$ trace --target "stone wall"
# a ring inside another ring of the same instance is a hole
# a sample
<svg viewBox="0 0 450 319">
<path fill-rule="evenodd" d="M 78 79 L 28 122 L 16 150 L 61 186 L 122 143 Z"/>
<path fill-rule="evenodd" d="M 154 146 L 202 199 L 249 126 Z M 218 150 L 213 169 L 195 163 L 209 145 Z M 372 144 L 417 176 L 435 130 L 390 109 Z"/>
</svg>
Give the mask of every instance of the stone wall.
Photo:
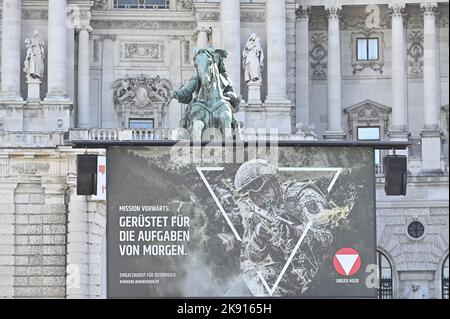
<svg viewBox="0 0 450 319">
<path fill-rule="evenodd" d="M 2 151 L 0 162 L 0 298 L 63 298 L 68 297 L 97 298 L 102 296 L 102 259 L 106 220 L 105 203 L 93 200 L 89 197 L 76 195 L 75 174 L 77 150 L 63 147 L 59 150 L 42 152 L 37 149 L 21 151 Z"/>
</svg>

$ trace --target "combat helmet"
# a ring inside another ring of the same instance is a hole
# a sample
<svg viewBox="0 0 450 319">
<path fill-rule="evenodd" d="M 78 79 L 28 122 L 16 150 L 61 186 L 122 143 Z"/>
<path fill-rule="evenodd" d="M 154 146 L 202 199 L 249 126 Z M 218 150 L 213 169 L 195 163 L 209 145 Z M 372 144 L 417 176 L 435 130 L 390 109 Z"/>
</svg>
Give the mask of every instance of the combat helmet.
<svg viewBox="0 0 450 319">
<path fill-rule="evenodd" d="M 276 177 L 277 169 L 273 165 L 264 160 L 260 159 L 255 159 L 244 163 L 240 167 L 236 173 L 234 183 L 235 188 L 238 193 L 243 194 L 247 194 L 250 192 L 254 192 L 256 193 L 263 189 L 267 183 L 279 184 Z M 281 194 L 278 184 L 275 188 L 277 195 L 279 201 Z"/>
</svg>

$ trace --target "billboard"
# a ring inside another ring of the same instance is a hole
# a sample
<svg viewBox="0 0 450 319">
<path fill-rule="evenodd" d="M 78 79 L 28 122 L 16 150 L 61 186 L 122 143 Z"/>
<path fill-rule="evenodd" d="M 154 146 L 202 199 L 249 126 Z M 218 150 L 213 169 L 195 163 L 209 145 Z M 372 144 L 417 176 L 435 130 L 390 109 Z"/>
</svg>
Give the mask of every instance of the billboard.
<svg viewBox="0 0 450 319">
<path fill-rule="evenodd" d="M 265 148 L 261 151 L 244 148 L 226 153 L 223 148 L 179 148 L 167 146 L 113 146 L 107 150 L 107 204 L 108 208 L 107 229 L 107 297 L 117 298 L 136 297 L 147 298 L 168 297 L 376 297 L 376 287 L 368 284 L 369 268 L 376 264 L 375 219 L 375 191 L 373 149 L 369 147 L 333 147 L 293 146 Z"/>
</svg>

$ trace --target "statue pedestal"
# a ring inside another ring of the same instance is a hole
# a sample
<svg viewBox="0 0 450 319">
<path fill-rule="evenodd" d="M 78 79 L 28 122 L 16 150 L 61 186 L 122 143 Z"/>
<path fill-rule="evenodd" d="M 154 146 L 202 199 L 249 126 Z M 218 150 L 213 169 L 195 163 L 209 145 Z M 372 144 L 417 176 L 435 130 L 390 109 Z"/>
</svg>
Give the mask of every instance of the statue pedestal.
<svg viewBox="0 0 450 319">
<path fill-rule="evenodd" d="M 28 94 L 27 101 L 29 102 L 33 102 L 40 101 L 40 87 L 41 81 L 38 79 L 29 79 L 28 81 L 27 79 L 28 90 Z"/>
<path fill-rule="evenodd" d="M 251 105 L 254 104 L 261 104 L 261 83 L 257 82 L 249 82 L 248 84 L 247 82 L 248 90 L 248 97 L 247 104 Z"/>
</svg>

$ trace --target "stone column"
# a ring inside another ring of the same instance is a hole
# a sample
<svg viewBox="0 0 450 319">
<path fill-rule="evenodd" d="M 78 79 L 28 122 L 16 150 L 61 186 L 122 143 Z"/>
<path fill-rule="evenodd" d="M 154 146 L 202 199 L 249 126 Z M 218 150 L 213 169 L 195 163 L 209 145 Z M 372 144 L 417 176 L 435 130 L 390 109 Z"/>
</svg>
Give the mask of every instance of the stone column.
<svg viewBox="0 0 450 319">
<path fill-rule="evenodd" d="M 116 119 L 113 96 L 113 90 L 111 89 L 114 81 L 113 64 L 114 66 L 114 42 L 117 36 L 111 35 L 103 35 L 102 74 L 102 98 L 101 102 L 102 104 L 101 108 L 102 118 L 102 127 L 109 128 L 113 128 L 119 123 L 116 123 L 117 119 Z"/>
<path fill-rule="evenodd" d="M 325 139 L 340 140 L 345 139 L 345 134 L 342 128 L 342 109 L 341 105 L 342 101 L 341 82 L 341 63 L 340 40 L 340 20 L 341 8 L 336 6 L 331 6 L 326 8 L 328 13 L 328 75 L 327 79 L 328 89 L 328 127 L 324 134 Z"/>
<path fill-rule="evenodd" d="M 67 80 L 67 37 L 66 22 L 67 0 L 49 0 L 48 19 L 48 92 L 45 100 L 50 101 L 68 101 L 66 82 Z"/>
<path fill-rule="evenodd" d="M 69 196 L 68 213 L 67 217 L 68 221 L 67 232 L 67 263 L 66 270 L 67 276 L 66 283 L 67 281 L 66 298 L 87 298 L 89 294 L 88 289 L 88 270 L 89 266 L 88 259 L 88 254 L 89 250 L 88 243 L 88 237 L 89 229 L 87 215 L 87 207 L 86 196 L 78 196 L 76 193 L 76 189 L 75 185 L 70 185 L 69 192 Z"/>
<path fill-rule="evenodd" d="M 177 36 L 169 37 L 170 45 L 170 60 L 171 62 L 169 68 L 169 79 L 173 90 L 177 90 L 182 84 L 182 45 L 184 42 L 184 37 Z M 182 106 L 176 99 L 172 99 L 166 109 L 167 114 L 165 114 L 166 120 L 165 122 L 166 128 L 178 128 L 181 117 L 181 112 Z"/>
<path fill-rule="evenodd" d="M 77 127 L 82 128 L 88 128 L 90 124 L 90 81 L 89 40 L 89 32 L 93 30 L 88 26 L 83 26 L 78 29 L 78 75 L 77 114 Z"/>
<path fill-rule="evenodd" d="M 21 61 L 21 4 L 22 0 L 3 0 L 2 9 L 2 41 L 1 64 L 1 85 L 0 100 L 7 101 L 23 101 L 20 91 L 20 78 L 22 62 Z"/>
<path fill-rule="evenodd" d="M 239 97 L 240 94 L 241 84 L 241 58 L 240 13 L 240 0 L 228 0 L 224 1 L 221 1 L 220 21 L 221 35 L 221 47 L 228 50 L 228 57 L 226 60 L 227 68 L 227 72 L 233 83 L 234 90 Z"/>
<path fill-rule="evenodd" d="M 406 64 L 406 57 L 403 16 L 405 11 L 405 3 L 394 3 L 390 5 L 390 10 L 392 18 L 392 69 L 391 92 L 392 121 L 389 133 L 390 140 L 395 140 L 399 141 L 404 140 L 408 140 L 409 134 L 407 130 L 407 109 Z"/>
<path fill-rule="evenodd" d="M 208 36 L 212 33 L 212 29 L 213 28 L 209 27 L 200 26 L 195 29 L 195 33 L 197 37 L 197 49 L 205 48 L 209 46 L 209 41 Z"/>
<path fill-rule="evenodd" d="M 436 38 L 436 23 L 437 3 L 431 3 L 427 2 L 420 5 L 424 16 L 424 107 L 424 127 L 421 133 L 422 141 L 422 169 L 424 173 L 442 173 L 441 166 L 441 133 L 439 125 L 440 121 L 440 117 L 438 71 L 437 49 Z"/>
<path fill-rule="evenodd" d="M 300 5 L 296 12 L 297 13 L 296 28 L 296 126 L 299 130 L 309 126 L 309 101 L 310 97 L 309 88 L 309 35 L 308 37 L 309 19 L 310 7 L 306 6 Z"/>
<path fill-rule="evenodd" d="M 287 52 L 286 45 L 286 8 L 284 0 L 280 0 L 276 1 L 266 1 L 266 21 L 267 43 L 267 87 L 268 93 L 265 102 L 267 104 L 290 104 L 286 94 L 286 70 L 287 66 L 286 61 L 286 56 Z"/>
<path fill-rule="evenodd" d="M 74 98 L 75 85 L 74 80 L 75 82 L 75 76 L 74 72 L 75 68 L 75 37 L 74 28 L 68 28 L 67 31 L 67 76 L 67 94 L 70 100 L 73 100 Z"/>
</svg>

